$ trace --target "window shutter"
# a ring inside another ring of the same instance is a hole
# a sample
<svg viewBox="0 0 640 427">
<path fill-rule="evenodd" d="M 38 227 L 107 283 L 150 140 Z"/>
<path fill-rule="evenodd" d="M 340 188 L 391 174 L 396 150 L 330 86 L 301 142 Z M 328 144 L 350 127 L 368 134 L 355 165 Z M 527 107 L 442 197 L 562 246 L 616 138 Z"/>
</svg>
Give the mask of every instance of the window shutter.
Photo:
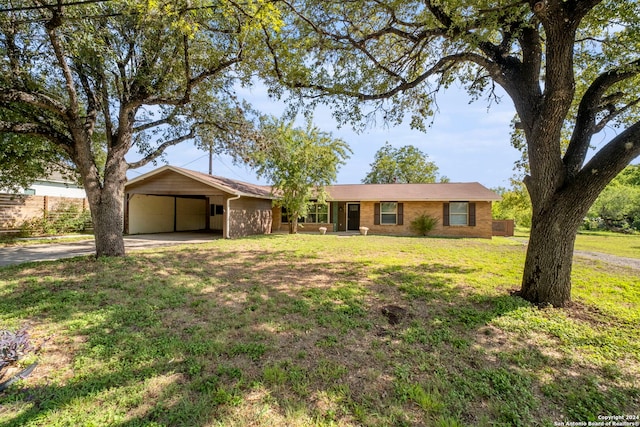
<svg viewBox="0 0 640 427">
<path fill-rule="evenodd" d="M 443 206 L 443 226 L 450 226 L 449 209 L 449 203 L 444 203 Z"/>
<path fill-rule="evenodd" d="M 380 203 L 375 203 L 374 206 L 374 225 L 379 225 L 380 223 Z"/>
<path fill-rule="evenodd" d="M 403 225 L 403 203 L 398 203 L 397 206 L 397 225 Z"/>
<path fill-rule="evenodd" d="M 469 203 L 468 208 L 469 208 L 469 212 L 468 225 L 471 226 L 476 226 L 476 203 Z"/>
</svg>

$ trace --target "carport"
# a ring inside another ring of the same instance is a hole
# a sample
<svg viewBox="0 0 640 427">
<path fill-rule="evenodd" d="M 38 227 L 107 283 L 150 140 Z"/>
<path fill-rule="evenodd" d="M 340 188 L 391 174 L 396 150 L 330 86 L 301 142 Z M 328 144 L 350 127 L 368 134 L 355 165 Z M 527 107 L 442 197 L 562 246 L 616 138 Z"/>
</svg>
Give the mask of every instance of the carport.
<svg viewBox="0 0 640 427">
<path fill-rule="evenodd" d="M 130 234 L 175 232 L 182 231 L 214 231 L 222 233 L 226 238 L 255 234 L 270 234 L 272 217 L 271 208 L 273 198 L 269 188 L 171 166 L 164 166 L 127 182 L 125 186 L 126 201 L 125 206 L 125 233 Z"/>
</svg>

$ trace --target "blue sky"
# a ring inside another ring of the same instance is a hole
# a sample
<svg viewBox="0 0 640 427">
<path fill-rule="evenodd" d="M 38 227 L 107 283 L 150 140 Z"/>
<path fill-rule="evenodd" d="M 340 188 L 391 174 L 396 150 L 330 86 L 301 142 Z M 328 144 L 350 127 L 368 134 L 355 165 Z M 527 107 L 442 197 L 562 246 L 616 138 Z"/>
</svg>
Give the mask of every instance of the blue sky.
<svg viewBox="0 0 640 427">
<path fill-rule="evenodd" d="M 501 186 L 509 188 L 509 178 L 514 174 L 513 165 L 521 154 L 510 145 L 510 123 L 514 115 L 514 109 L 510 99 L 505 94 L 499 104 L 494 103 L 488 108 L 488 101 L 480 100 L 470 104 L 468 96 L 462 89 L 451 88 L 438 98 L 439 111 L 432 126 L 425 132 L 410 129 L 408 123 L 394 127 L 377 126 L 358 134 L 346 126 L 339 129 L 328 108 L 320 108 L 315 111 L 313 121 L 316 126 L 347 142 L 353 151 L 352 156 L 339 171 L 337 184 L 360 183 L 370 169 L 375 153 L 387 141 L 395 147 L 413 145 L 425 153 L 439 168 L 439 173 L 448 177 L 451 182 L 478 182 L 490 188 Z M 187 142 L 167 150 L 165 159 L 168 164 L 207 173 L 209 165 L 208 153 L 197 149 L 193 144 Z M 269 184 L 263 180 L 259 180 L 251 169 L 245 166 L 235 166 L 230 158 L 222 156 L 213 156 L 213 174 L 253 183 Z M 270 99 L 259 86 L 252 89 L 243 89 L 238 92 L 257 109 L 262 112 L 280 116 L 284 109 L 284 104 Z M 130 179 L 166 163 L 159 162 L 157 166 L 150 165 L 128 172 Z"/>
</svg>

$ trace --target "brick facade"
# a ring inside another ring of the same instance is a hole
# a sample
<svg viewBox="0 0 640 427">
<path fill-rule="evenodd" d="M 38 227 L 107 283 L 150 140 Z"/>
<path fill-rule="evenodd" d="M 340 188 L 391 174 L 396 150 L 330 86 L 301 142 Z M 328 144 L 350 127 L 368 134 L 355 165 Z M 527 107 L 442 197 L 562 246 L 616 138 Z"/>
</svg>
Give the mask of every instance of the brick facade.
<svg viewBox="0 0 640 427">
<path fill-rule="evenodd" d="M 368 227 L 370 234 L 400 235 L 407 236 L 417 234 L 411 230 L 410 224 L 413 220 L 424 213 L 438 219 L 438 223 L 430 235 L 434 236 L 488 238 L 492 238 L 492 221 L 491 202 L 475 202 L 476 208 L 476 226 L 443 226 L 443 202 L 403 202 L 403 225 L 374 225 L 375 202 L 360 202 L 360 226 Z M 273 231 L 288 231 L 288 224 L 281 222 L 281 208 L 273 208 Z M 299 232 L 316 232 L 321 227 L 326 227 L 329 233 L 334 230 L 334 224 L 313 224 L 305 223 Z"/>
<path fill-rule="evenodd" d="M 239 199 L 230 201 L 230 222 L 229 226 L 230 232 L 228 237 L 234 238 L 252 235 L 269 234 L 272 228 L 272 201 L 263 199 L 255 198 L 243 197 Z"/>
<path fill-rule="evenodd" d="M 403 202 L 403 225 L 374 225 L 374 202 L 360 202 L 360 226 L 368 227 L 371 234 L 406 235 L 415 235 L 416 233 L 412 231 L 410 225 L 413 220 L 424 213 L 438 219 L 438 223 L 430 235 L 434 236 L 451 237 L 459 237 L 492 238 L 492 221 L 491 202 L 476 202 L 476 226 L 443 226 L 443 202 Z"/>
</svg>

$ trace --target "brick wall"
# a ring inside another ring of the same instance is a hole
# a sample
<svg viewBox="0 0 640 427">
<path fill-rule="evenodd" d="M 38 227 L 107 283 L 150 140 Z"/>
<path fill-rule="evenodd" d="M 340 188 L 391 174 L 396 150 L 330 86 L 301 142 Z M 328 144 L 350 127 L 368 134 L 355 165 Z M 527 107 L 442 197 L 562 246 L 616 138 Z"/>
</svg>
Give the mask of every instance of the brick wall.
<svg viewBox="0 0 640 427">
<path fill-rule="evenodd" d="M 267 200 L 254 198 L 243 197 L 239 199 L 231 201 L 230 230 L 229 237 L 234 238 L 252 235 L 269 234 L 272 228 L 272 204 L 271 200 Z"/>
<path fill-rule="evenodd" d="M 374 202 L 360 202 L 360 225 L 369 228 L 369 233 L 374 234 L 407 235 L 415 235 L 410 226 L 412 220 L 424 213 L 436 218 L 438 218 L 438 223 L 430 235 L 434 236 L 453 237 L 467 237 L 492 238 L 492 223 L 491 202 L 476 202 L 476 226 L 443 226 L 442 218 L 443 216 L 443 202 L 403 202 L 403 225 L 374 225 Z"/>
<path fill-rule="evenodd" d="M 443 202 L 403 202 L 403 225 L 374 225 L 374 202 L 360 202 L 360 226 L 368 227 L 371 234 L 403 235 L 415 235 L 410 226 L 412 220 L 424 213 L 439 219 L 438 223 L 430 235 L 434 236 L 492 238 L 492 222 L 491 202 L 476 202 L 476 226 L 443 226 L 442 220 L 443 214 Z M 273 208 L 273 231 L 288 231 L 288 224 L 281 223 L 281 217 L 280 208 Z M 303 224 L 305 228 L 300 228 L 298 232 L 315 232 L 320 227 L 326 227 L 330 233 L 333 229 L 333 224 Z"/>
<path fill-rule="evenodd" d="M 0 231 L 14 230 L 19 229 L 22 223 L 29 219 L 36 217 L 43 217 L 46 212 L 50 213 L 60 206 L 74 204 L 83 210 L 88 209 L 88 204 L 86 199 L 47 196 L 28 196 L 0 193 Z"/>
</svg>

